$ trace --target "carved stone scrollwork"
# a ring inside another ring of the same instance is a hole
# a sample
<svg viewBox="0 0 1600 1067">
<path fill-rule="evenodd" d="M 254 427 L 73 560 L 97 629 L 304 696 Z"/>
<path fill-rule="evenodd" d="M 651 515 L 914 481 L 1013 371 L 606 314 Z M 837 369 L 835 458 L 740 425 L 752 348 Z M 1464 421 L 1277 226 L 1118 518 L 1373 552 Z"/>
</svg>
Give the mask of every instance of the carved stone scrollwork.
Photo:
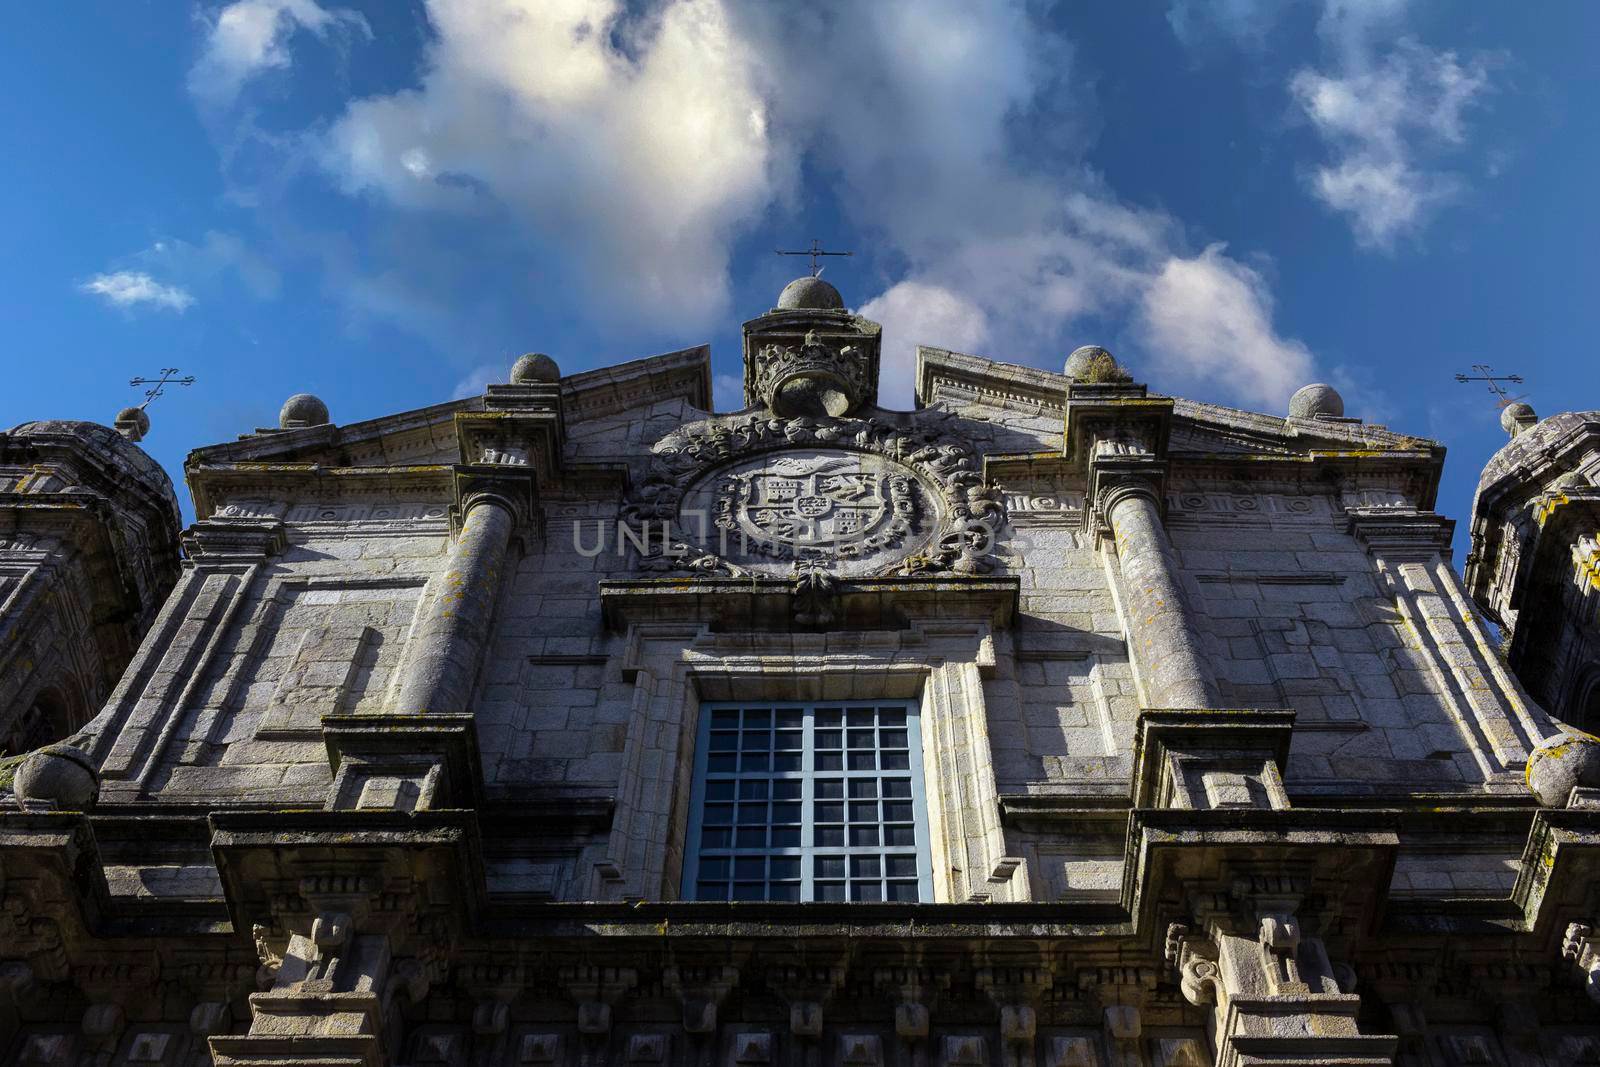
<svg viewBox="0 0 1600 1067">
<path fill-rule="evenodd" d="M 1185 924 L 1175 923 L 1169 926 L 1166 939 L 1165 959 L 1177 971 L 1183 996 L 1194 1006 L 1204 1006 L 1216 1003 L 1220 971 L 1215 947 L 1205 937 L 1194 934 Z"/>
<path fill-rule="evenodd" d="M 807 333 L 800 345 L 767 344 L 758 351 L 755 363 L 755 385 L 761 400 L 773 413 L 782 416 L 843 416 L 854 410 L 870 393 L 865 361 L 855 344 L 825 344 L 814 330 Z"/>
<path fill-rule="evenodd" d="M 1600 938 L 1590 924 L 1574 921 L 1566 929 L 1562 945 L 1562 955 L 1585 973 L 1585 990 L 1592 1001 L 1600 1004 Z"/>
<path fill-rule="evenodd" d="M 895 427 L 877 419 L 775 418 L 759 413 L 705 421 L 682 428 L 657 443 L 647 477 L 632 491 L 621 512 L 642 571 L 735 577 L 795 574 L 797 560 L 813 561 L 838 577 L 935 572 L 982 574 L 994 569 L 992 554 L 1006 515 L 998 489 L 985 483 L 974 451 L 929 430 Z"/>
</svg>

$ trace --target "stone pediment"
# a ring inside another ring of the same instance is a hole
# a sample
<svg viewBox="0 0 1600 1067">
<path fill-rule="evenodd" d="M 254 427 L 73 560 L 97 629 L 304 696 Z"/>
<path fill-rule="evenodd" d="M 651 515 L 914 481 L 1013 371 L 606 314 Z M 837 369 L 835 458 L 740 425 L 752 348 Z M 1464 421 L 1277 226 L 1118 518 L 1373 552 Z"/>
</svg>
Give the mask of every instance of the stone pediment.
<svg viewBox="0 0 1600 1067">
<path fill-rule="evenodd" d="M 281 430 L 259 430 L 236 441 L 195 450 L 188 458 L 188 466 L 264 463 L 312 464 L 327 467 L 400 467 L 459 462 L 456 415 L 486 410 L 483 396 L 462 399 L 343 425 L 326 424 Z M 709 347 L 700 346 L 563 377 L 559 385 L 566 420 L 573 423 L 631 411 L 666 400 L 681 399 L 701 410 L 708 410 L 711 402 Z"/>
<path fill-rule="evenodd" d="M 1170 454 L 1175 460 L 1191 456 L 1274 456 L 1310 458 L 1320 454 L 1375 452 L 1403 454 L 1437 461 L 1443 449 L 1435 442 L 1351 419 L 1283 417 L 1173 397 Z M 1065 415 L 1067 390 L 1072 381 L 1067 375 L 926 346 L 918 346 L 917 389 L 918 405 L 947 407 L 958 411 L 974 407 L 995 407 L 1037 415 Z M 1150 399 L 1169 399 L 1151 391 Z"/>
</svg>

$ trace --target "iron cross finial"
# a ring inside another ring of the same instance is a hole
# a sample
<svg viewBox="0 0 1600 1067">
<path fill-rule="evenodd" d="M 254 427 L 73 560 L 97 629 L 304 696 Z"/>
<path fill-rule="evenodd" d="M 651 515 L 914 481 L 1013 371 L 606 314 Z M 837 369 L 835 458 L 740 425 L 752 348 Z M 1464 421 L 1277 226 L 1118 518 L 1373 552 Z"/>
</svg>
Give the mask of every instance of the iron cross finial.
<svg viewBox="0 0 1600 1067">
<path fill-rule="evenodd" d="M 129 384 L 134 387 L 145 385 L 152 386 L 145 391 L 145 400 L 137 407 L 142 411 L 155 399 L 164 394 L 164 386 L 168 384 L 187 386 L 194 384 L 196 380 L 194 374 L 177 379 L 179 368 L 161 368 L 159 379 L 139 377 L 131 378 Z"/>
<path fill-rule="evenodd" d="M 1475 375 L 1456 374 L 1455 379 L 1460 383 L 1479 381 L 1486 382 L 1490 392 L 1498 397 L 1499 406 L 1503 408 L 1518 398 L 1509 396 L 1502 383 L 1523 384 L 1523 377 L 1517 374 L 1499 375 L 1493 374 L 1491 366 L 1486 364 L 1474 364 L 1472 369 L 1479 373 Z"/>
<path fill-rule="evenodd" d="M 828 256 L 853 256 L 853 251 L 828 251 L 823 249 L 818 238 L 814 238 L 811 247 L 806 250 L 775 250 L 776 254 L 788 256 L 809 256 L 811 261 L 811 276 L 816 277 L 820 275 L 821 269 L 818 264 L 818 258 Z"/>
</svg>

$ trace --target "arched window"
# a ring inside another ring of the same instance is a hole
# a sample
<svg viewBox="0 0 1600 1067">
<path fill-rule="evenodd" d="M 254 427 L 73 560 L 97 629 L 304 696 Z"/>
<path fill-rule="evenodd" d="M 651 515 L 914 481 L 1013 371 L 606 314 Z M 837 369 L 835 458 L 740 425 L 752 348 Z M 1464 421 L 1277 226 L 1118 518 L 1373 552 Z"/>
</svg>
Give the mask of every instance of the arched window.
<svg viewBox="0 0 1600 1067">
<path fill-rule="evenodd" d="M 1573 726 L 1590 733 L 1600 733 L 1600 667 L 1592 667 L 1582 676 L 1572 692 L 1574 698 L 1569 709 L 1568 720 Z"/>
<path fill-rule="evenodd" d="M 4 740 L 3 751 L 5 755 L 15 755 L 33 750 L 63 738 L 79 724 L 79 716 L 74 715 L 72 706 L 64 694 L 52 688 L 40 692 L 11 728 Z"/>
</svg>

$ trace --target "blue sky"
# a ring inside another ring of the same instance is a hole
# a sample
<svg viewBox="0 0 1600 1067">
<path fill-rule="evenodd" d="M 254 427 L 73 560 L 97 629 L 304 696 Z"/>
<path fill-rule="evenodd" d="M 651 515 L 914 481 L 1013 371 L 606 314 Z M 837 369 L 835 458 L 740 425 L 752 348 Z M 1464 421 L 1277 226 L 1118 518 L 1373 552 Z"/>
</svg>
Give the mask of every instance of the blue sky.
<svg viewBox="0 0 1600 1067">
<path fill-rule="evenodd" d="M 176 477 L 187 450 L 274 423 L 284 397 L 312 390 L 346 423 L 477 391 L 525 350 L 549 351 L 568 372 L 709 341 L 723 402 L 737 397 L 739 323 L 765 309 L 802 262 L 771 255 L 814 238 L 858 253 L 826 267 L 849 303 L 886 324 L 885 402 L 908 407 L 912 346 L 921 342 L 1054 369 L 1077 344 L 1104 343 L 1156 390 L 1277 413 L 1298 384 L 1333 381 L 1353 414 L 1442 440 L 1450 449 L 1440 507 L 1465 527 L 1478 468 L 1503 441 L 1492 396 L 1451 378 L 1479 361 L 1520 373 L 1539 413 L 1600 405 L 1591 346 L 1600 333 L 1597 75 L 1600 5 L 1570 0 L 1527 6 L 1364 0 L 1153 0 L 1148 4 L 681 0 L 241 1 L 232 3 L 14 4 L 0 44 L 4 150 L 0 303 L 5 371 L 0 426 L 45 416 L 105 420 L 139 396 L 126 379 L 176 365 L 200 381 L 156 402 L 147 447 Z"/>
</svg>

